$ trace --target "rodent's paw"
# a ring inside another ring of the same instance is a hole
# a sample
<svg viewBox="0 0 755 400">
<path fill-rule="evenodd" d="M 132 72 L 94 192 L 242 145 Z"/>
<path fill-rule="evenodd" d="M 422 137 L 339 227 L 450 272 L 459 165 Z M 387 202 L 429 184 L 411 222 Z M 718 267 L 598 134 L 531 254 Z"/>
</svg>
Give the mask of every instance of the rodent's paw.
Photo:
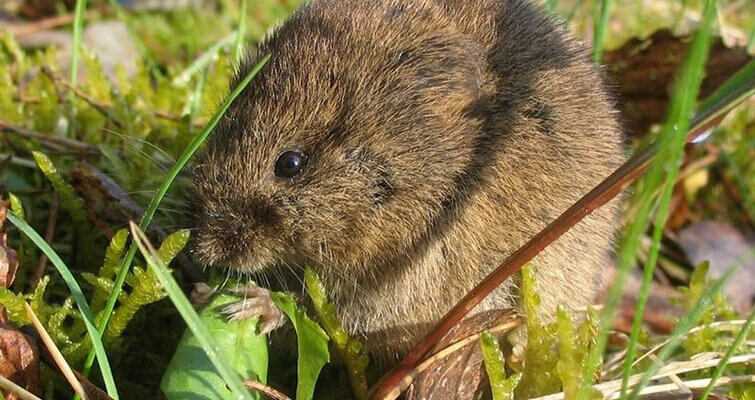
<svg viewBox="0 0 755 400">
<path fill-rule="evenodd" d="M 279 310 L 272 300 L 269 290 L 259 287 L 254 284 L 235 288 L 229 291 L 244 298 L 240 301 L 232 303 L 223 309 L 223 314 L 227 315 L 230 320 L 241 320 L 255 317 L 259 317 L 259 334 L 267 334 L 281 326 L 285 323 L 286 319 L 285 315 Z"/>
</svg>

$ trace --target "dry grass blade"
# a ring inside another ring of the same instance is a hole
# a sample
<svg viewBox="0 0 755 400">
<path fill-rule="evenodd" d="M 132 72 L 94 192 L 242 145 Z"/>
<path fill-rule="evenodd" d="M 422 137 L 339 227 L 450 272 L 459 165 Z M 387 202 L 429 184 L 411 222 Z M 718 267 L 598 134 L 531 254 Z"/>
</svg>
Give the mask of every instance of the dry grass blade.
<svg viewBox="0 0 755 400">
<path fill-rule="evenodd" d="M 24 303 L 27 314 L 54 361 L 76 394 L 83 400 L 87 400 L 88 398 L 83 387 L 77 378 L 74 372 L 44 327 L 41 323 L 28 303 Z"/>
<path fill-rule="evenodd" d="M 688 332 L 685 337 L 708 328 L 724 330 L 731 330 L 735 332 L 739 330 L 741 326 L 745 325 L 748 322 L 745 320 L 736 320 L 732 321 L 722 321 L 700 326 L 694 328 Z M 652 348 L 644 354 L 636 359 L 632 365 L 635 366 L 644 359 L 652 355 L 669 343 L 671 339 L 667 339 Z"/>
<path fill-rule="evenodd" d="M 0 388 L 16 395 L 19 400 L 41 400 L 40 398 L 29 392 L 23 388 L 17 385 L 13 382 L 1 375 L 0 376 Z"/>
<path fill-rule="evenodd" d="M 99 151 L 96 146 L 70 139 L 62 137 L 44 134 L 20 127 L 14 125 L 4 121 L 0 120 L 0 131 L 14 134 L 23 138 L 35 140 L 56 150 L 66 151 L 67 150 L 81 153 L 92 154 L 99 154 Z"/>
<path fill-rule="evenodd" d="M 721 321 L 699 326 L 694 328 L 687 333 L 686 336 L 699 332 L 705 329 L 714 329 L 720 331 L 726 331 L 737 332 L 748 322 L 745 320 L 733 320 L 729 321 Z M 611 376 L 611 374 L 615 372 L 622 367 L 623 360 L 626 353 L 625 349 L 620 356 L 604 364 L 605 369 L 601 376 L 601 380 Z M 651 348 L 646 352 L 635 360 L 632 365 L 633 367 L 645 359 L 652 356 L 652 355 L 669 343 L 670 339 L 666 339 Z"/>
<path fill-rule="evenodd" d="M 672 376 L 706 369 L 714 367 L 720 363 L 721 359 L 717 358 L 694 360 L 679 362 L 673 362 L 661 369 L 651 378 L 654 380 L 665 378 L 671 379 Z M 622 382 L 622 378 L 592 386 L 604 395 L 606 399 L 614 399 L 619 398 Z M 679 384 L 673 383 L 663 385 L 649 386 L 640 391 L 639 395 L 643 396 L 647 394 L 669 392 L 679 389 Z M 701 379 L 690 381 L 682 381 L 685 386 L 690 389 L 703 389 L 710 383 L 711 379 Z M 730 358 L 729 364 L 743 364 L 755 361 L 755 354 L 747 354 Z M 740 379 L 745 379 L 744 382 L 750 382 L 755 377 L 751 376 L 743 377 L 722 377 L 715 383 L 719 386 L 736 383 L 732 380 Z M 540 397 L 531 400 L 561 400 L 565 398 L 563 392 Z M 630 377 L 629 381 L 630 387 L 640 382 L 643 374 L 637 374 Z"/>
<path fill-rule="evenodd" d="M 257 391 L 263 394 L 269 398 L 275 400 L 291 400 L 291 398 L 279 391 L 269 386 L 263 384 L 257 381 L 251 380 L 245 380 L 244 385 L 248 388 Z"/>
<path fill-rule="evenodd" d="M 672 393 L 679 388 L 675 382 L 668 384 L 661 384 L 647 387 L 640 392 L 640 396 L 646 396 Z M 741 384 L 755 383 L 755 375 L 744 376 L 722 377 L 716 381 L 716 387 L 726 386 L 730 385 Z M 697 380 L 683 381 L 684 386 L 692 390 L 696 390 L 703 389 L 709 385 L 712 379 L 695 379 Z M 559 400 L 564 399 L 564 393 L 559 393 L 553 395 L 545 396 L 533 399 L 531 400 Z M 606 400 L 620 399 L 620 393 L 614 393 L 606 398 Z"/>
</svg>

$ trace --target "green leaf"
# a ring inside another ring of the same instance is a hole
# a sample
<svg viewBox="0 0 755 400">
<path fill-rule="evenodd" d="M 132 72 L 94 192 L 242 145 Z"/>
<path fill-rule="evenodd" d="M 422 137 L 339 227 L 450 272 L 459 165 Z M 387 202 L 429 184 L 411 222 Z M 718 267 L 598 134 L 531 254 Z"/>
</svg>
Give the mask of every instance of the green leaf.
<svg viewBox="0 0 755 400">
<path fill-rule="evenodd" d="M 25 219 L 25 215 L 21 200 L 16 196 L 12 193 L 10 193 L 9 196 L 10 204 L 10 208 L 12 212 L 22 219 Z"/>
<path fill-rule="evenodd" d="M 120 304 L 114 313 L 112 319 L 105 332 L 105 339 L 109 341 L 115 338 L 120 337 L 136 313 L 145 306 L 157 302 L 167 295 L 153 269 L 134 267 L 127 281 L 132 289 L 129 295 L 121 300 Z M 156 254 L 160 261 L 165 265 L 169 265 L 177 254 L 185 247 L 189 239 L 189 230 L 181 230 L 166 237 L 161 244 Z"/>
<path fill-rule="evenodd" d="M 525 349 L 522 382 L 516 389 L 518 398 L 532 398 L 559 391 L 561 384 L 556 368 L 558 358 L 557 345 L 557 339 L 553 325 L 543 324 L 539 317 L 540 300 L 537 289 L 533 267 L 529 265 L 522 269 L 522 304 L 526 318 L 527 340 L 527 345 Z"/>
<path fill-rule="evenodd" d="M 309 400 L 313 398 L 315 386 L 321 370 L 329 361 L 328 336 L 318 324 L 310 319 L 303 310 L 296 303 L 293 297 L 285 293 L 274 292 L 271 296 L 273 301 L 280 310 L 285 313 L 295 328 L 297 336 L 297 348 L 298 352 L 297 371 L 298 377 L 296 395 L 296 400 Z"/>
<path fill-rule="evenodd" d="M 187 84 L 191 80 L 192 76 L 198 73 L 207 67 L 213 60 L 217 58 L 219 51 L 229 46 L 238 40 L 238 33 L 231 33 L 221 39 L 208 49 L 189 66 L 183 72 L 179 74 L 173 79 L 172 83 L 177 86 L 182 86 Z"/>
<path fill-rule="evenodd" d="M 0 303 L 7 313 L 10 321 L 20 324 L 28 324 L 32 321 L 27 317 L 24 305 L 25 303 L 25 299 L 23 295 L 14 293 L 14 292 L 4 287 L 0 287 Z"/>
<path fill-rule="evenodd" d="M 316 273 L 307 267 L 304 275 L 304 279 L 307 292 L 311 299 L 318 319 L 327 333 L 333 341 L 334 347 L 341 358 L 345 363 L 352 391 L 356 399 L 363 400 L 368 399 L 368 386 L 366 372 L 369 362 L 369 357 L 363 344 L 349 335 L 343 328 L 337 316 L 335 306 L 329 302 L 323 285 Z"/>
<path fill-rule="evenodd" d="M 134 241 L 151 268 L 155 273 L 176 308 L 187 324 L 189 329 L 196 338 L 197 342 L 208 358 L 222 379 L 229 388 L 233 398 L 239 400 L 249 400 L 254 398 L 246 389 L 237 372 L 221 350 L 210 329 L 205 325 L 172 275 L 170 271 L 164 264 L 142 231 L 132 221 L 131 230 Z M 228 398 L 227 392 L 223 392 L 224 396 L 219 398 Z"/>
<path fill-rule="evenodd" d="M 106 251 L 105 257 L 102 268 L 100 270 L 99 276 L 111 279 L 113 279 L 117 271 L 118 262 L 119 262 L 125 250 L 125 246 L 129 235 L 128 229 L 121 229 L 114 235 Z"/>
<path fill-rule="evenodd" d="M 480 343 L 485 367 L 490 383 L 493 400 L 513 400 L 515 390 L 521 380 L 522 374 L 515 374 L 510 377 L 506 377 L 505 366 L 505 359 L 497 340 L 493 335 L 486 331 L 481 334 Z"/>
<path fill-rule="evenodd" d="M 244 45 L 244 41 L 246 34 L 247 3 L 247 0 L 241 0 L 241 5 L 239 15 L 239 22 L 237 32 L 234 54 L 234 61 L 239 64 L 242 61 Z"/>
<path fill-rule="evenodd" d="M 185 247 L 190 237 L 190 232 L 187 228 L 173 233 L 166 237 L 161 244 L 157 252 L 159 259 L 166 265 L 170 263 Z"/>
<path fill-rule="evenodd" d="M 84 202 L 76 193 L 73 187 L 64 180 L 53 163 L 48 156 L 41 152 L 35 151 L 32 153 L 36 163 L 41 171 L 50 182 L 55 190 L 60 196 L 62 206 L 71 216 L 77 227 L 81 227 L 85 225 L 87 221 Z"/>
<path fill-rule="evenodd" d="M 263 383 L 267 382 L 268 357 L 267 340 L 265 336 L 256 334 L 257 318 L 235 321 L 230 321 L 218 311 L 228 304 L 240 300 L 236 297 L 223 294 L 215 297 L 198 315 L 207 329 L 216 348 L 222 355 L 225 361 L 230 363 L 229 367 L 242 377 Z M 228 399 L 230 394 L 224 381 L 217 372 L 194 334 L 188 329 L 184 334 L 162 378 L 161 389 L 169 400 L 178 399 L 182 400 L 203 399 Z M 260 398 L 256 393 L 252 393 L 252 398 Z"/>
</svg>

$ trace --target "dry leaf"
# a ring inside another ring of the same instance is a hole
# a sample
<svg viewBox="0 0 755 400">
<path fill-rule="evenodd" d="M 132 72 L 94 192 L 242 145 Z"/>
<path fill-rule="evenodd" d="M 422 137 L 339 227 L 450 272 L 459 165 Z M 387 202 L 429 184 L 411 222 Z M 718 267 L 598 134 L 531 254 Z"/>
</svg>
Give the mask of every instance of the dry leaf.
<svg viewBox="0 0 755 400">
<path fill-rule="evenodd" d="M 0 374 L 33 393 L 40 393 L 39 368 L 39 352 L 33 339 L 6 323 L 5 309 L 0 305 Z M 4 228 L 9 206 L 7 202 L 0 201 L 0 287 L 7 288 L 12 284 L 18 267 L 18 261 L 15 251 L 7 246 L 7 235 Z M 18 398 L 13 394 L 5 393 L 5 399 L 15 400 Z"/>
<path fill-rule="evenodd" d="M 123 225 L 131 220 L 135 220 L 143 214 L 144 210 L 132 200 L 122 187 L 117 184 L 114 180 L 96 168 L 86 163 L 79 163 L 71 172 L 71 182 L 77 192 L 85 201 L 87 208 L 109 225 Z"/>
<path fill-rule="evenodd" d="M 26 18 L 33 19 L 54 15 L 59 11 L 59 7 L 64 6 L 62 7 L 72 8 L 76 0 L 14 0 L 12 1 L 18 4 L 17 12 L 22 16 Z"/>
<path fill-rule="evenodd" d="M 6 324 L 0 324 L 0 375 L 4 376 L 28 391 L 37 394 L 41 394 L 41 389 L 39 371 L 40 360 L 37 346 L 33 339 L 20 331 Z M 9 400 L 16 400 L 15 395 L 6 393 L 5 398 Z"/>
<path fill-rule="evenodd" d="M 731 267 L 738 266 L 739 268 L 726 284 L 724 292 L 730 302 L 737 312 L 744 314 L 749 313 L 752 308 L 755 297 L 755 238 L 749 237 L 730 225 L 714 221 L 704 221 L 690 225 L 679 232 L 679 242 L 692 264 L 697 265 L 704 261 L 710 261 L 710 268 L 709 272 L 712 278 L 719 278 Z"/>
<path fill-rule="evenodd" d="M 9 204 L 6 202 L 0 201 L 0 287 L 5 288 L 10 287 L 15 277 L 18 267 L 18 259 L 15 251 L 7 246 L 7 235 L 4 228 L 4 225 L 8 211 Z"/>
<path fill-rule="evenodd" d="M 86 395 L 88 400 L 112 400 L 112 398 L 104 391 L 89 381 L 87 377 L 82 374 L 78 372 L 74 371 L 77 378 L 83 387 L 84 391 Z"/>
<path fill-rule="evenodd" d="M 478 340 L 473 341 L 444 358 L 438 360 L 428 369 L 420 373 L 407 391 L 405 396 L 406 400 L 470 400 L 479 398 L 482 393 L 489 391 L 489 387 Z M 495 327 L 505 321 L 515 318 L 510 310 L 493 310 L 476 315 L 466 319 L 451 330 L 435 349 L 442 349 L 457 341 Z"/>
<path fill-rule="evenodd" d="M 615 90 L 628 132 L 633 135 L 643 135 L 651 125 L 662 121 L 665 116 L 670 92 L 670 86 L 690 42 L 690 37 L 676 37 L 668 30 L 660 30 L 646 39 L 633 39 L 620 48 L 606 53 L 604 60 L 612 83 L 617 86 Z M 727 48 L 720 38 L 716 38 L 712 46 L 700 95 L 705 98 L 735 72 L 749 62 L 752 58 L 744 47 Z"/>
</svg>

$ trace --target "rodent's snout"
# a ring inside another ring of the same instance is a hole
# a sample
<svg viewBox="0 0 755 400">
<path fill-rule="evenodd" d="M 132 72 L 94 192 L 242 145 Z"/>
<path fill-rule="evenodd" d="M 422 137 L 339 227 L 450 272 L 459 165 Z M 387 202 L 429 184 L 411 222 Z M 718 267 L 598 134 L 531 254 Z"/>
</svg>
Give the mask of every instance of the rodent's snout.
<svg viewBox="0 0 755 400">
<path fill-rule="evenodd" d="M 191 247 L 194 256 L 202 265 L 227 267 L 249 271 L 263 269 L 276 261 L 281 250 L 284 246 L 278 233 L 281 220 L 281 211 L 270 201 L 260 197 L 252 197 L 238 201 L 225 201 L 221 203 L 207 203 L 201 206 L 197 213 L 195 224 L 196 232 Z"/>
</svg>

